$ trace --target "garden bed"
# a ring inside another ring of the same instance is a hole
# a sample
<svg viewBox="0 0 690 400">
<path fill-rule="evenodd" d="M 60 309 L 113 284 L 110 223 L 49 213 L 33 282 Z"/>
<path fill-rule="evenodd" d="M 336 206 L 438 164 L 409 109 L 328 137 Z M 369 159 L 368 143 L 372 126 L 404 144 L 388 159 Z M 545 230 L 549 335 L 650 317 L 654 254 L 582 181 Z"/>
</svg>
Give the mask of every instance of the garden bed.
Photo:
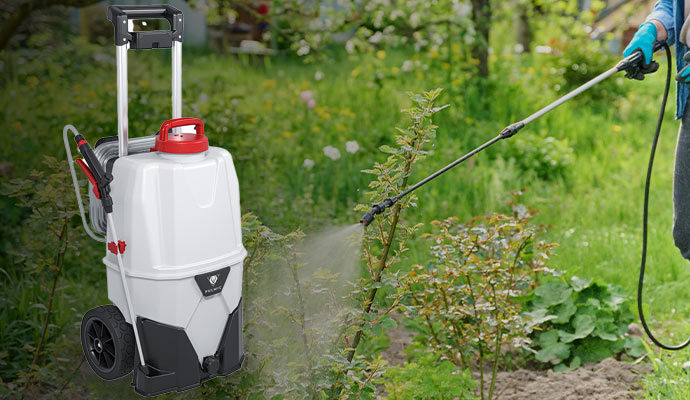
<svg viewBox="0 0 690 400">
<path fill-rule="evenodd" d="M 641 397 L 643 388 L 641 384 L 643 375 L 650 373 L 652 368 L 646 363 L 619 361 L 613 358 L 608 358 L 598 363 L 587 364 L 573 371 L 561 372 L 520 369 L 512 371 L 503 371 L 498 373 L 496 383 L 496 400 L 528 400 L 537 399 L 560 400 L 578 400 L 582 399 L 595 400 L 633 400 Z M 403 365 L 408 357 L 404 352 L 405 348 L 410 345 L 414 334 L 399 324 L 387 332 L 387 336 L 390 340 L 389 348 L 381 354 L 387 362 L 393 365 Z"/>
</svg>

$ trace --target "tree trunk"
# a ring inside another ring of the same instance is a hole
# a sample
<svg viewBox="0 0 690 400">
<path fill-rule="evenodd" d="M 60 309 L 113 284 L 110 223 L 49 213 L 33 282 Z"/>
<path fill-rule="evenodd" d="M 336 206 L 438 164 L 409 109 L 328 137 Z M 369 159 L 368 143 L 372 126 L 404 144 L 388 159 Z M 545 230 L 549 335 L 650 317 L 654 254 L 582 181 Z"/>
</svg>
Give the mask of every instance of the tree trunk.
<svg viewBox="0 0 690 400">
<path fill-rule="evenodd" d="M 15 9 L 12 12 L 3 22 L 2 28 L 0 28 L 0 50 L 5 49 L 7 46 L 10 40 L 21 24 L 30 14 L 32 10 L 30 2 L 24 2 Z"/>
<path fill-rule="evenodd" d="M 471 0 L 472 6 L 473 22 L 476 34 L 472 49 L 474 58 L 480 60 L 477 66 L 478 72 L 480 77 L 485 78 L 489 76 L 489 43 L 491 23 L 491 11 L 490 0 Z"/>
<path fill-rule="evenodd" d="M 527 6 L 521 6 L 519 10 L 516 23 L 517 39 L 517 43 L 522 46 L 523 52 L 528 53 L 531 51 L 532 35 L 529 22 L 528 10 Z"/>
<path fill-rule="evenodd" d="M 27 18 L 35 11 L 54 6 L 62 6 L 82 8 L 99 2 L 101 0 L 27 0 L 21 2 L 10 14 L 7 18 L 2 21 L 2 26 L 0 29 L 0 50 L 7 48 L 9 41 L 20 27 L 23 21 Z"/>
</svg>

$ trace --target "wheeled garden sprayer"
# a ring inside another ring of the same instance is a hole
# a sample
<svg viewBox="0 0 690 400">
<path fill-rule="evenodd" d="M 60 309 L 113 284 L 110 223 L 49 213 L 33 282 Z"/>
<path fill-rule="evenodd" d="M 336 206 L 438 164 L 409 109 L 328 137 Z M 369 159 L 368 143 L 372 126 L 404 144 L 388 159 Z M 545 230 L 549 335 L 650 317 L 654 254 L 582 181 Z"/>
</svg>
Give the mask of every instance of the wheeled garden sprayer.
<svg viewBox="0 0 690 400">
<path fill-rule="evenodd" d="M 63 136 L 83 225 L 90 237 L 106 244 L 104 262 L 106 266 L 108 295 L 113 304 L 94 308 L 85 314 L 81 327 L 81 341 L 87 362 L 98 376 L 107 380 L 119 378 L 134 370 L 133 383 L 136 392 L 146 395 L 190 389 L 213 377 L 227 375 L 241 368 L 244 358 L 242 335 L 242 270 L 246 252 L 242 244 L 238 179 L 230 153 L 224 149 L 209 146 L 202 120 L 182 117 L 181 58 L 183 34 L 183 13 L 168 5 L 147 6 L 109 6 L 107 16 L 114 26 L 117 70 L 117 135 L 99 139 L 93 149 L 71 124 L 64 127 Z M 157 134 L 128 139 L 127 50 L 172 49 L 172 119 L 164 122 Z M 85 215 L 69 143 L 72 136 L 83 158 L 75 161 L 89 180 L 90 227 Z M 135 31 L 132 22 L 137 19 L 167 19 L 170 30 Z M 194 134 L 181 128 L 194 126 Z"/>
<path fill-rule="evenodd" d="M 596 85 L 619 72 L 624 71 L 626 77 L 643 81 L 644 75 L 656 72 L 660 65 L 652 60 L 649 64 L 645 64 L 642 51 L 638 50 L 620 61 L 613 67 L 568 93 L 557 100 L 522 120 L 509 125 L 502 130 L 498 135 L 400 193 L 373 205 L 371 209 L 359 221 L 366 227 L 374 220 L 376 215 L 383 213 L 386 209 L 392 206 L 402 198 L 499 141 L 512 137 L 529 124 Z M 655 345 L 667 350 L 680 350 L 690 345 L 690 338 L 678 345 L 667 345 L 661 342 L 653 335 L 644 316 L 642 299 L 647 253 L 648 231 L 648 210 L 649 196 L 654 159 L 671 83 L 671 53 L 667 43 L 657 41 L 654 45 L 653 52 L 664 49 L 666 54 L 667 62 L 667 74 L 664 92 L 648 163 L 644 193 L 643 214 L 643 229 L 641 262 L 637 292 L 637 306 L 642 325 L 647 335 Z M 689 52 L 685 57 L 686 61 L 690 62 Z"/>
</svg>

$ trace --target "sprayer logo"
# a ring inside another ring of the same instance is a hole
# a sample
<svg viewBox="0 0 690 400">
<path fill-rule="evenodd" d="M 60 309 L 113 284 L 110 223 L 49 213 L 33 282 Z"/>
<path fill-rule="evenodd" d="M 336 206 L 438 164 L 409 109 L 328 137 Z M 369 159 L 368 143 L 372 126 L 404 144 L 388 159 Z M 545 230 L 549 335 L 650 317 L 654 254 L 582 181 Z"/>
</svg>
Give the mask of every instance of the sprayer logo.
<svg viewBox="0 0 690 400">
<path fill-rule="evenodd" d="M 230 267 L 226 267 L 224 268 L 195 276 L 195 280 L 203 296 L 210 296 L 222 292 L 225 283 L 228 277 L 230 271 Z"/>
</svg>

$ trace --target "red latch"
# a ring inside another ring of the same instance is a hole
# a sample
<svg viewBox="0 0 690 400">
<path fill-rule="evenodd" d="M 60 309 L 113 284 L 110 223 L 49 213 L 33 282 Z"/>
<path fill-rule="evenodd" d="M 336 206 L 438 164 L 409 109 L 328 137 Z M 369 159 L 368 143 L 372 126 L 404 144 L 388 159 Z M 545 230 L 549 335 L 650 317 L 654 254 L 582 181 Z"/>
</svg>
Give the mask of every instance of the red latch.
<svg viewBox="0 0 690 400">
<path fill-rule="evenodd" d="M 118 240 L 118 246 L 115 245 L 115 242 L 109 242 L 107 246 L 109 251 L 114 254 L 118 254 L 118 249 L 120 254 L 123 254 L 125 250 L 126 246 L 126 242 Z"/>
<path fill-rule="evenodd" d="M 97 199 L 101 199 L 101 196 L 95 179 L 90 169 L 83 159 L 77 159 L 76 162 L 86 175 L 93 187 L 93 192 Z"/>
</svg>

